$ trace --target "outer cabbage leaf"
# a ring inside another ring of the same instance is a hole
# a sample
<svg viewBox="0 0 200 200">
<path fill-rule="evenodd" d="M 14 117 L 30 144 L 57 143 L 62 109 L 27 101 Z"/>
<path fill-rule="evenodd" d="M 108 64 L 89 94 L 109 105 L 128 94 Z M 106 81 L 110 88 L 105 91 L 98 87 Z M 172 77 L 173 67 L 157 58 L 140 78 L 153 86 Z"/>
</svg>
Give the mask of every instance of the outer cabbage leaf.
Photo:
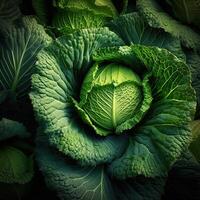
<svg viewBox="0 0 200 200">
<path fill-rule="evenodd" d="M 50 20 L 49 13 L 51 9 L 51 7 L 54 5 L 50 5 L 53 3 L 51 1 L 47 0 L 32 0 L 32 4 L 37 16 L 38 16 L 39 19 L 42 23 L 47 25 L 48 24 Z"/>
<path fill-rule="evenodd" d="M 61 34 L 66 34 L 74 32 L 74 31 L 86 28 L 93 28 L 100 27 L 104 26 L 104 25 L 109 18 L 114 18 L 117 14 L 117 12 L 111 0 L 75 0 L 77 1 L 71 0 L 58 0 L 54 3 L 58 11 L 54 14 L 52 24 Z"/>
<path fill-rule="evenodd" d="M 168 179 L 166 183 L 165 189 L 165 193 L 163 197 L 163 200 L 168 200 L 168 199 L 172 200 L 183 199 L 199 199 L 200 193 L 199 189 L 200 187 L 200 166 L 191 155 L 187 155 L 187 157 L 182 158 L 177 162 L 175 164 L 169 172 L 168 175 Z"/>
<path fill-rule="evenodd" d="M 140 12 L 144 17 L 147 20 L 148 24 L 152 27 L 165 29 L 164 30 L 169 33 L 173 36 L 181 40 L 182 44 L 187 47 L 196 49 L 200 49 L 199 45 L 200 43 L 200 35 L 193 30 L 189 27 L 185 25 L 182 24 L 174 19 L 170 16 L 164 11 L 162 9 L 156 1 L 157 0 L 137 0 L 137 6 Z"/>
<path fill-rule="evenodd" d="M 99 15 L 107 17 L 115 17 L 117 14 L 117 12 L 111 0 L 75 0 L 56 0 L 55 6 L 64 9 L 75 10 L 79 10 L 92 11 L 95 15 Z"/>
<path fill-rule="evenodd" d="M 142 63 L 152 75 L 150 83 L 153 97 L 153 102 L 145 118 L 136 130 L 132 130 L 134 135 L 129 137 L 129 145 L 125 153 L 120 158 L 113 161 L 110 166 L 110 172 L 116 177 L 123 179 L 139 175 L 143 175 L 150 177 L 165 175 L 168 170 L 189 144 L 192 138 L 191 132 L 188 124 L 194 116 L 196 104 L 195 94 L 190 82 L 190 74 L 189 69 L 186 64 L 168 51 L 167 50 L 154 47 L 147 47 L 139 45 L 133 45 L 130 47 L 121 47 L 115 50 L 111 49 L 106 51 L 99 50 L 94 56 L 94 58 L 97 62 L 115 60 L 128 64 L 134 58 Z"/>
<path fill-rule="evenodd" d="M 80 86 L 87 71 L 91 64 L 92 64 L 91 55 L 97 48 L 109 46 L 118 46 L 123 42 L 112 32 L 105 28 L 87 30 L 89 29 L 82 30 L 66 37 L 64 36 L 60 38 L 47 48 L 38 54 L 37 71 L 33 76 L 32 81 L 33 89 L 30 96 L 39 121 L 41 126 L 47 127 L 45 131 L 49 138 L 51 144 L 67 155 L 78 161 L 80 164 L 95 165 L 100 163 L 109 162 L 120 155 L 126 145 L 126 138 L 112 136 L 104 138 L 98 137 L 95 134 L 88 126 L 81 124 L 81 120 L 77 114 L 72 103 L 71 98 L 72 97 L 77 100 L 79 99 Z"/>
<path fill-rule="evenodd" d="M 15 136 L 17 136 L 21 138 L 26 138 L 30 135 L 29 134 L 23 124 L 20 123 L 15 121 L 4 118 L 0 121 L 0 141 L 5 140 L 11 138 Z"/>
<path fill-rule="evenodd" d="M 200 1 L 198 0 L 166 0 L 166 2 L 170 5 L 173 10 L 174 15 L 180 20 L 185 23 L 192 24 L 193 24 L 199 27 L 200 29 Z"/>
<path fill-rule="evenodd" d="M 200 115 L 200 55 L 197 54 L 197 53 L 190 51 L 191 52 L 186 52 L 186 54 L 187 62 L 190 67 L 190 68 L 192 75 L 192 85 L 194 88 L 196 92 L 197 98 L 197 104 L 198 102 L 197 107 L 196 115 L 199 119 Z"/>
<path fill-rule="evenodd" d="M 47 186 L 52 189 L 57 191 L 60 199 L 85 199 L 90 200 L 88 199 L 93 199 L 102 200 L 100 199 L 110 200 L 114 199 L 114 193 L 112 189 L 110 181 L 107 175 L 106 175 L 104 167 L 100 166 L 98 167 L 92 166 L 94 167 L 82 167 L 78 165 L 71 163 L 58 154 L 49 149 L 45 144 L 48 141 L 43 141 L 43 143 L 39 143 L 37 151 L 37 159 L 39 163 L 40 169 L 44 173 Z"/>
<path fill-rule="evenodd" d="M 34 65 L 36 60 L 36 56 L 39 51 L 52 40 L 45 32 L 43 27 L 37 23 L 35 19 L 27 17 L 23 18 L 23 26 L 19 27 L 12 26 L 9 31 L 9 34 L 4 43 L 0 45 L 0 53 L 1 57 L 0 64 L 0 90 L 6 90 L 11 92 L 14 96 L 19 98 L 27 94 L 27 90 L 29 89 L 30 85 L 30 78 L 34 70 Z"/>
<path fill-rule="evenodd" d="M 3 20 L 4 20 L 8 23 L 11 23 L 17 19 L 21 16 L 21 13 L 19 7 L 20 0 L 1 0 L 0 3 L 0 21 Z"/>
<path fill-rule="evenodd" d="M 115 181 L 114 187 L 115 189 L 115 193 L 117 197 L 117 199 L 124 200 L 160 200 L 162 195 L 164 192 L 165 178 L 158 178 L 151 179 L 142 177 L 138 177 L 134 179 L 129 179 L 122 181 L 113 180 Z"/>
<path fill-rule="evenodd" d="M 163 31 L 162 29 L 158 28 L 154 28 L 150 27 L 143 17 L 138 14 L 137 12 L 134 12 L 129 14 L 123 15 L 115 19 L 109 23 L 109 28 L 122 38 L 125 43 L 125 44 L 129 45 L 134 44 L 140 44 L 148 46 L 156 46 L 158 47 L 167 49 L 173 53 L 178 57 L 184 59 L 185 59 L 185 56 L 181 48 L 180 41 L 171 36 L 170 34 Z"/>
<path fill-rule="evenodd" d="M 192 143 L 191 143 L 189 148 L 192 153 L 199 163 L 200 161 L 200 120 L 196 120 L 190 123 L 192 129 L 193 139 Z"/>
<path fill-rule="evenodd" d="M 125 200 L 135 199 L 140 200 L 157 200 L 161 197 L 164 185 L 164 179 L 157 178 L 156 180 L 150 179 L 151 180 L 142 178 L 132 179 L 125 181 L 119 181 L 112 178 L 108 176 L 105 166 L 101 166 L 81 167 L 75 163 L 71 162 L 70 160 L 66 159 L 60 154 L 47 146 L 47 138 L 39 136 L 37 141 L 38 145 L 36 153 L 38 164 L 39 162 L 40 169 L 44 174 L 47 185 L 50 189 L 55 190 L 58 194 L 59 198 L 65 200 L 71 199 L 73 200 L 77 199 L 90 200 L 95 199 L 100 200 L 118 200 L 116 199 Z"/>
<path fill-rule="evenodd" d="M 91 12 L 86 11 L 82 10 L 74 11 L 62 9 L 63 10 L 59 9 L 61 10 L 58 10 L 57 14 L 55 14 L 53 18 L 52 25 L 54 27 L 62 34 L 66 34 L 71 33 L 78 30 L 88 28 L 96 28 L 104 26 L 106 19 L 99 15 L 96 15 Z"/>
<path fill-rule="evenodd" d="M 23 184 L 28 182 L 32 179 L 34 170 L 33 169 L 33 161 L 32 156 L 28 157 L 22 152 L 19 150 L 13 147 L 7 146 L 3 146 L 0 150 L 0 182 L 9 183 L 16 183 Z"/>
</svg>

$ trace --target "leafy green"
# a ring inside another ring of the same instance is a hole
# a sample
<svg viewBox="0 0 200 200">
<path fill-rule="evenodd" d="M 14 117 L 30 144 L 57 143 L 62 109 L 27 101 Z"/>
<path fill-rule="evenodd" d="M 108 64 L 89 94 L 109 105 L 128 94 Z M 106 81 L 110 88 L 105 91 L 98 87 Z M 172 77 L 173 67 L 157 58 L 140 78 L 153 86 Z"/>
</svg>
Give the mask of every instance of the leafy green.
<svg viewBox="0 0 200 200">
<path fill-rule="evenodd" d="M 51 148 L 47 147 L 47 138 L 39 136 L 37 140 L 38 144 L 37 152 L 37 159 L 39 163 L 40 169 L 45 175 L 46 184 L 53 190 L 58 191 L 59 198 L 65 200 L 70 199 L 74 200 L 75 199 L 95 199 L 99 200 L 103 199 L 108 200 L 118 200 L 116 199 L 125 200 L 131 199 L 144 200 L 159 200 L 162 194 L 165 181 L 166 180 L 161 178 L 153 179 L 146 179 L 142 177 L 135 179 L 130 179 L 126 181 L 122 181 L 116 180 L 112 178 L 107 175 L 106 166 L 100 166 L 82 167 L 78 165 L 63 157 Z"/>
<path fill-rule="evenodd" d="M 47 47 L 40 51 L 37 57 L 36 70 L 32 78 L 32 90 L 30 95 L 36 116 L 40 127 L 37 143 L 37 160 L 49 188 L 56 191 L 61 199 L 147 199 L 161 199 L 166 174 L 176 161 L 188 147 L 193 138 L 189 124 L 194 118 L 196 105 L 195 92 L 191 85 L 191 75 L 185 60 L 189 58 L 184 55 L 180 41 L 185 42 L 185 46 L 197 49 L 198 38 L 192 30 L 195 40 L 184 41 L 186 35 L 173 34 L 161 26 L 157 26 L 145 21 L 147 16 L 142 17 L 137 13 L 128 14 L 115 19 L 108 24 L 109 28 L 99 28 L 103 23 L 93 27 L 98 16 L 106 17 L 100 9 L 94 14 L 94 1 L 55 1 L 56 14 L 53 20 L 58 19 L 55 26 L 68 35 L 58 38 Z M 87 22 L 88 15 L 94 15 L 94 24 Z M 115 133 L 124 133 L 119 136 Z M 87 29 L 83 29 L 85 23 Z M 131 106 L 131 110 L 125 109 Z"/>
<path fill-rule="evenodd" d="M 57 28 L 57 29 L 60 33 L 65 34 L 71 33 L 78 30 L 86 28 L 96 28 L 104 26 L 104 25 L 106 21 L 102 16 L 94 15 L 94 13 L 83 10 L 78 11 L 74 10 L 69 10 L 59 9 L 57 13 L 54 15 L 52 23 L 52 26 Z"/>
<path fill-rule="evenodd" d="M 115 63 L 105 66 L 101 66 L 96 71 L 97 65 L 94 66 L 95 70 L 94 71 L 92 67 L 84 79 L 82 86 L 80 97 L 81 100 L 79 106 L 83 108 L 81 112 L 85 112 L 90 121 L 89 124 L 95 123 L 94 124 L 97 134 L 103 135 L 112 134 L 113 130 L 117 133 L 118 126 L 126 122 L 130 118 L 136 115 L 138 106 L 141 103 L 143 94 L 141 90 L 142 83 L 139 77 L 130 69 L 125 67 L 125 66 Z M 103 132 L 99 130 L 98 126 L 105 130 Z"/>
<path fill-rule="evenodd" d="M 200 117 L 200 55 L 195 52 L 191 51 L 187 51 L 186 54 L 186 58 L 187 62 L 190 67 L 191 72 L 192 76 L 192 85 L 195 89 L 197 98 L 197 105 L 196 116 L 199 117 Z"/>
<path fill-rule="evenodd" d="M 193 30 L 188 26 L 182 24 L 173 18 L 165 12 L 157 2 L 156 0 L 138 0 L 137 2 L 137 6 L 140 12 L 144 17 L 147 21 L 150 26 L 153 27 L 157 28 L 161 28 L 168 33 L 169 33 L 176 38 L 180 39 L 182 43 L 182 45 L 187 47 L 190 48 L 198 49 L 199 51 L 200 38 L 199 34 Z"/>
<path fill-rule="evenodd" d="M 92 12 L 96 15 L 99 15 L 109 17 L 115 17 L 117 14 L 117 12 L 111 0 L 75 0 L 56 0 L 55 6 L 63 9 L 76 10 L 83 10 L 87 11 Z"/>
<path fill-rule="evenodd" d="M 178 57 L 184 60 L 185 60 L 185 56 L 181 48 L 180 41 L 171 36 L 169 33 L 167 33 L 158 27 L 154 28 L 150 26 L 149 25 L 143 17 L 136 12 L 134 12 L 124 15 L 123 15 L 115 19 L 109 23 L 109 28 L 122 38 L 125 43 L 125 44 L 129 45 L 134 44 L 142 44 L 148 46 L 156 46 L 158 47 L 167 49 L 173 53 Z"/>
<path fill-rule="evenodd" d="M 77 88 L 81 83 L 79 74 L 85 76 L 85 66 L 88 67 L 89 59 L 86 63 L 79 59 L 80 51 L 83 59 L 88 47 L 84 50 L 81 36 L 84 37 L 84 43 L 88 38 L 91 43 L 92 41 L 87 29 L 76 34 L 81 34 L 78 38 L 74 35 L 73 39 L 63 37 L 39 54 L 39 61 L 37 64 L 38 73 L 33 76 L 33 90 L 31 94 L 32 101 L 41 125 L 46 127 L 45 132 L 49 138 L 51 145 L 55 145 L 59 150 L 75 159 L 81 164 L 93 165 L 101 163 L 107 163 L 114 159 L 110 166 L 110 170 L 111 174 L 118 178 L 122 179 L 142 174 L 149 177 L 155 176 L 164 175 L 175 160 L 179 157 L 181 153 L 188 145 L 191 140 L 191 133 L 188 124 L 194 114 L 196 105 L 194 91 L 190 84 L 190 75 L 189 70 L 185 63 L 166 50 L 153 47 L 147 47 L 139 45 L 134 45 L 130 47 L 108 48 L 94 54 L 94 60 L 98 62 L 115 60 L 126 65 L 132 63 L 131 66 L 137 69 L 137 65 L 133 65 L 132 60 L 136 60 L 144 65 L 152 80 L 149 84 L 152 90 L 153 99 L 153 103 L 150 107 L 150 112 L 146 114 L 145 119 L 138 129 L 129 131 L 135 136 L 129 136 L 129 144 L 124 154 L 119 159 L 125 144 L 121 137 L 112 136 L 103 138 L 96 137 L 89 131 L 86 132 L 83 125 L 78 121 L 71 102 L 71 97 L 77 100 L 80 92 L 76 93 Z M 81 44 L 76 54 L 71 54 L 76 43 Z M 73 44 L 68 52 L 70 42 Z M 75 55 L 77 59 L 70 60 Z M 73 76 L 71 71 L 73 68 Z"/>
<path fill-rule="evenodd" d="M 38 148 L 38 158 L 41 168 L 45 175 L 47 185 L 54 190 L 60 191 L 58 194 L 60 199 L 95 199 L 99 200 L 101 199 L 110 200 L 114 199 L 114 193 L 112 189 L 110 181 L 106 175 L 104 167 L 80 167 L 82 166 L 72 164 L 58 155 L 49 149 L 43 147 L 46 142 Z"/>
<path fill-rule="evenodd" d="M 0 2 L 0 21 L 2 22 L 1 20 L 5 20 L 7 23 L 11 23 L 13 22 L 17 19 L 21 17 L 21 13 L 19 7 L 20 0 L 1 0 Z"/>
<path fill-rule="evenodd" d="M 190 153 L 189 155 L 187 151 L 184 152 L 188 154 L 176 162 L 169 172 L 167 181 L 166 182 L 165 190 L 165 194 L 163 199 L 174 199 L 172 200 L 181 199 L 198 199 L 200 194 L 198 189 L 200 186 L 200 165 L 195 160 Z"/>
<path fill-rule="evenodd" d="M 7 140 L 16 136 L 17 136 L 22 139 L 27 137 L 30 136 L 25 127 L 21 123 L 3 118 L 0 122 L 0 140 L 1 144 L 0 151 L 0 182 L 12 184 L 16 183 L 20 184 L 24 184 L 28 182 L 32 179 L 34 171 L 33 168 L 33 159 L 31 155 L 29 156 L 25 155 L 22 151 L 12 146 L 8 145 L 8 141 L 6 144 L 5 140 Z"/>
<path fill-rule="evenodd" d="M 122 178 L 131 177 L 136 175 L 155 176 L 164 175 L 167 170 L 180 155 L 180 154 L 188 145 L 191 140 L 191 132 L 187 123 L 191 120 L 194 113 L 196 104 L 194 91 L 190 84 L 190 76 L 189 69 L 184 62 L 179 59 L 166 50 L 153 47 L 147 47 L 138 45 L 134 45 L 130 47 L 121 47 L 113 53 L 112 49 L 109 51 L 95 55 L 95 60 L 99 62 L 103 60 L 106 61 L 117 59 L 121 56 L 126 64 L 131 62 L 129 61 L 131 56 L 143 63 L 152 74 L 152 80 L 150 84 L 152 91 L 153 99 L 153 103 L 150 107 L 150 111 L 146 116 L 145 121 L 143 121 L 138 130 L 134 131 L 135 136 L 129 138 L 129 145 L 125 153 L 118 159 L 112 162 L 110 168 L 111 172 L 115 177 Z M 189 96 L 186 94 L 192 94 Z"/>
<path fill-rule="evenodd" d="M 180 20 L 185 23 L 192 24 L 193 24 L 199 27 L 200 29 L 200 1 L 198 0 L 166 0 L 166 2 L 170 5 L 173 10 L 174 15 Z"/>
<path fill-rule="evenodd" d="M 22 26 L 19 27 L 15 26 L 10 27 L 8 36 L 5 40 L 0 46 L 0 55 L 2 59 L 0 61 L 0 90 L 5 90 L 9 92 L 16 98 L 20 98 L 27 94 L 27 92 L 30 87 L 30 78 L 34 70 L 34 65 L 36 61 L 36 56 L 39 51 L 52 40 L 45 32 L 43 27 L 37 23 L 35 19 L 31 17 L 24 17 L 23 20 Z"/>
<path fill-rule="evenodd" d="M 39 53 L 37 65 L 37 73 L 32 76 L 32 88 L 31 97 L 33 105 L 37 115 L 37 118 L 41 125 L 47 127 L 45 131 L 49 138 L 51 144 L 67 155 L 68 155 L 77 160 L 80 164 L 95 165 L 101 163 L 109 162 L 121 154 L 126 144 L 126 139 L 115 136 L 112 136 L 104 138 L 99 138 L 94 135 L 92 130 L 88 129 L 85 125 L 80 123 L 80 119 L 77 115 L 70 97 L 72 97 L 77 100 L 79 97 L 80 86 L 84 76 L 86 73 L 92 62 L 91 55 L 97 48 L 108 46 L 117 46 L 123 43 L 113 32 L 111 32 L 106 28 L 102 28 L 100 29 L 88 29 L 60 38 L 47 48 Z"/>
<path fill-rule="evenodd" d="M 189 148 L 192 153 L 198 161 L 199 163 L 200 161 L 200 120 L 196 120 L 190 123 L 192 129 L 193 139 L 192 143 L 191 143 Z"/>
<path fill-rule="evenodd" d="M 32 156 L 28 157 L 22 152 L 19 150 L 13 147 L 9 146 L 5 146 L 0 148 L 0 182 L 9 183 L 16 183 L 23 184 L 28 182 L 32 179 L 34 170 L 33 169 L 33 161 Z"/>
<path fill-rule="evenodd" d="M 50 9 L 52 5 L 51 6 L 51 1 L 45 0 L 32 0 L 32 4 L 37 16 L 38 16 L 39 20 L 44 24 L 49 24 L 50 19 L 49 21 L 49 18 L 51 17 L 49 17 L 51 9 Z"/>
<path fill-rule="evenodd" d="M 15 136 L 17 136 L 21 138 L 26 138 L 30 136 L 30 135 L 27 131 L 25 127 L 21 123 L 11 120 L 4 118 L 0 121 L 0 141 L 5 140 L 11 138 Z"/>
</svg>

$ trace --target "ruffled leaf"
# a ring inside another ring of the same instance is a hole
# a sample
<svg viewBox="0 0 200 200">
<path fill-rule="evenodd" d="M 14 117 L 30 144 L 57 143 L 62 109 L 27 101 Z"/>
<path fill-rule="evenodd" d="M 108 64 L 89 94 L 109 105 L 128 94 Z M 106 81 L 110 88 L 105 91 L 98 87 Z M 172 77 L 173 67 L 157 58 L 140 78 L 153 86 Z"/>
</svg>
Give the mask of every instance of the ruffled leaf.
<svg viewBox="0 0 200 200">
<path fill-rule="evenodd" d="M 141 126 L 137 130 L 133 130 L 136 137 L 130 137 L 128 148 L 122 157 L 113 161 L 110 167 L 110 170 L 113 175 L 121 179 L 138 175 L 144 175 L 147 177 L 152 177 L 165 175 L 170 167 L 187 147 L 192 139 L 192 135 L 188 123 L 193 119 L 195 111 L 196 104 L 194 91 L 190 84 L 190 76 L 189 69 L 186 64 L 170 53 L 166 50 L 153 47 L 147 47 L 136 45 L 129 47 L 125 47 L 125 51 L 121 50 L 121 52 L 124 52 L 132 54 L 144 64 L 152 74 L 152 80 L 150 84 L 152 89 L 154 101 Z"/>
<path fill-rule="evenodd" d="M 71 0 L 56 0 L 55 6 L 59 8 L 77 11 L 85 10 L 86 11 L 92 12 L 96 15 L 99 15 L 107 17 L 115 17 L 117 14 L 117 12 L 111 0 L 75 0 L 77 1 Z"/>
<path fill-rule="evenodd" d="M 188 48 L 200 49 L 199 47 L 200 41 L 200 37 L 198 33 L 197 33 L 188 26 L 182 24 L 176 20 L 174 19 L 163 10 L 156 1 L 157 0 L 138 0 L 137 2 L 137 6 L 140 12 L 144 17 L 147 21 L 150 26 L 152 27 L 164 29 L 164 31 L 181 40 L 183 46 L 190 47 Z"/>
<path fill-rule="evenodd" d="M 40 169 L 44 174 L 47 186 L 53 190 L 57 190 L 59 198 L 64 200 L 71 199 L 73 200 L 78 199 L 88 200 L 93 199 L 100 200 L 104 199 L 105 200 L 114 200 L 115 196 L 109 179 L 103 166 L 95 167 L 96 166 L 90 167 L 82 167 L 78 165 L 71 163 L 51 150 L 45 145 L 43 145 L 47 143 L 44 140 L 43 143 L 38 143 L 39 147 L 37 150 L 37 159 L 39 163 Z"/>
<path fill-rule="evenodd" d="M 54 27 L 62 34 L 67 34 L 72 33 L 76 31 L 81 29 L 92 28 L 97 28 L 101 27 L 105 25 L 106 19 L 101 16 L 95 15 L 94 13 L 82 10 L 74 11 L 62 9 L 63 10 L 60 9 L 54 16 L 53 18 L 52 25 Z"/>
<path fill-rule="evenodd" d="M 109 28 L 122 38 L 126 45 L 136 44 L 140 44 L 148 46 L 156 46 L 158 47 L 167 49 L 173 53 L 178 57 L 184 59 L 185 59 L 185 56 L 181 48 L 180 42 L 179 40 L 174 38 L 168 33 L 159 28 L 153 28 L 149 26 L 149 25 L 142 16 L 141 16 L 136 12 L 134 12 L 129 14 L 123 15 L 115 19 L 109 23 Z"/>
<path fill-rule="evenodd" d="M 47 145 L 47 138 L 39 136 L 37 141 L 38 145 L 36 154 L 38 163 L 43 174 L 44 174 L 47 185 L 50 189 L 56 191 L 60 199 L 65 200 L 71 199 L 73 200 L 77 199 L 90 200 L 96 199 L 98 200 L 102 199 L 109 200 L 128 200 L 132 199 L 143 200 L 159 200 L 161 197 L 164 188 L 165 178 L 148 179 L 141 177 L 134 179 L 129 179 L 125 181 L 120 181 L 112 178 L 108 176 L 105 166 L 101 166 L 81 167 L 67 159 L 64 159 L 64 157 L 51 149 Z"/>
<path fill-rule="evenodd" d="M 123 42 L 113 33 L 106 28 L 98 29 L 82 30 L 66 37 L 61 37 L 38 55 L 37 69 L 37 73 L 33 75 L 33 89 L 31 93 L 31 97 L 36 114 L 41 126 L 47 127 L 45 131 L 49 138 L 51 144 L 67 155 L 78 161 L 80 164 L 95 165 L 101 163 L 109 162 L 121 154 L 126 144 L 126 139 L 114 136 L 103 138 L 95 136 L 95 133 L 89 127 L 82 124 L 80 119 L 72 104 L 71 97 L 77 100 L 79 98 L 80 86 L 87 71 L 92 63 L 91 54 L 98 48 L 108 46 L 118 46 Z"/>
</svg>

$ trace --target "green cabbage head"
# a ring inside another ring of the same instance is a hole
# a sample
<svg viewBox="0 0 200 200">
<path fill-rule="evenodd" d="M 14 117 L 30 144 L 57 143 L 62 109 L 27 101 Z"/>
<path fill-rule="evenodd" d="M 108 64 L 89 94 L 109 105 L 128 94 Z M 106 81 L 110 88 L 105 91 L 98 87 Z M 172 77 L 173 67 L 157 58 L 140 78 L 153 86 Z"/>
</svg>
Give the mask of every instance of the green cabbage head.
<svg viewBox="0 0 200 200">
<path fill-rule="evenodd" d="M 187 148 L 192 139 L 192 135 L 188 124 L 194 116 L 196 102 L 194 90 L 191 86 L 191 79 L 188 67 L 185 62 L 170 52 L 170 48 L 178 51 L 178 44 L 174 47 L 174 40 L 162 31 L 149 28 L 134 14 L 123 16 L 116 21 L 124 26 L 113 24 L 112 30 L 105 28 L 83 29 L 68 35 L 60 37 L 39 53 L 36 68 L 36 72 L 32 77 L 32 91 L 30 95 L 40 127 L 38 139 L 38 148 L 37 159 L 49 185 L 52 189 L 57 190 L 61 199 L 130 199 L 134 197 L 138 200 L 143 199 L 141 195 L 145 193 L 145 199 L 159 199 L 155 193 L 163 194 L 151 184 L 144 182 L 150 178 L 165 176 L 172 165 Z M 136 176 L 147 177 L 143 182 L 136 182 Z M 150 36 L 153 32 L 157 37 Z"/>
</svg>

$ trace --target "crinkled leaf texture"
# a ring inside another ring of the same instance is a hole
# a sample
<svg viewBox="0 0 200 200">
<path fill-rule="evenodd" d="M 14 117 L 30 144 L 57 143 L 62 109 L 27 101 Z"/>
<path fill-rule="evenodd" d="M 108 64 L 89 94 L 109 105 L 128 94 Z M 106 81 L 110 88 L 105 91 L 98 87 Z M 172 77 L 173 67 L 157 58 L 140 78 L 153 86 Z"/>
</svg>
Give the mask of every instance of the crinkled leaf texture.
<svg viewBox="0 0 200 200">
<path fill-rule="evenodd" d="M 27 94 L 27 92 L 30 87 L 30 78 L 34 70 L 34 65 L 36 60 L 36 56 L 39 51 L 52 40 L 45 32 L 43 27 L 37 23 L 35 19 L 31 17 L 24 17 L 20 26 L 14 25 L 9 27 L 8 34 L 4 41 L 0 46 L 0 54 L 1 58 L 0 63 L 0 90 L 6 90 L 11 92 L 14 96 L 18 98 L 22 97 Z"/>
<path fill-rule="evenodd" d="M 139 60 L 147 69 L 152 74 L 152 78 L 150 84 L 152 90 L 153 102 L 150 107 L 149 111 L 140 125 L 134 132 L 129 138 L 129 145 L 125 152 L 120 158 L 113 161 L 110 166 L 110 171 L 112 175 L 121 179 L 138 175 L 144 175 L 148 177 L 164 175 L 169 168 L 180 155 L 183 150 L 188 146 L 192 138 L 191 131 L 188 124 L 194 116 L 196 104 L 195 93 L 191 85 L 189 68 L 186 64 L 168 51 L 167 50 L 154 47 L 148 47 L 140 45 L 133 45 L 131 46 L 120 47 L 117 49 L 106 49 L 100 50 L 95 53 L 94 58 L 97 62 L 115 60 L 120 61 L 120 63 L 128 64 L 132 63 L 133 69 L 135 60 Z"/>
<path fill-rule="evenodd" d="M 157 28 L 161 28 L 172 35 L 173 36 L 180 39 L 184 47 L 185 46 L 191 48 L 198 49 L 199 51 L 200 47 L 199 48 L 200 40 L 200 35 L 188 26 L 184 25 L 170 16 L 168 13 L 163 10 L 156 0 L 137 0 L 137 6 L 140 12 L 144 17 L 147 21 L 150 26 Z"/>
<path fill-rule="evenodd" d="M 31 95 L 32 102 L 41 126 L 45 127 L 45 132 L 51 144 L 56 147 L 62 152 L 76 160 L 82 165 L 94 165 L 102 163 L 111 163 L 109 169 L 110 173 L 115 177 L 122 179 L 139 175 L 143 175 L 150 177 L 165 175 L 167 171 L 185 148 L 188 146 L 192 136 L 188 123 L 194 115 L 196 105 L 194 91 L 190 84 L 190 75 L 189 70 L 186 64 L 168 51 L 160 48 L 137 45 L 117 47 L 121 42 L 117 39 L 116 35 L 106 29 L 100 30 L 83 30 L 67 37 L 62 37 L 39 54 L 37 65 L 37 73 L 33 75 L 33 89 Z M 129 136 L 127 145 L 127 137 L 111 136 L 103 138 L 95 135 L 88 126 L 83 125 L 74 110 L 71 98 L 79 99 L 79 88 L 82 82 L 81 80 L 85 75 L 87 70 L 91 65 L 91 56 L 92 52 L 99 47 L 109 45 L 109 40 L 111 46 L 116 46 L 113 48 L 105 48 L 96 52 L 93 57 L 96 62 L 111 61 L 119 62 L 134 68 L 142 66 L 152 75 L 150 84 L 153 96 L 153 102 L 149 110 L 146 114 L 145 119 L 136 130 L 133 130 L 132 136 Z M 138 66 L 133 64 L 137 62 Z"/>
<path fill-rule="evenodd" d="M 122 188 L 123 183 L 119 186 L 122 193 L 115 198 L 129 199 L 128 194 L 135 191 L 132 181 L 126 182 L 128 180 L 139 175 L 149 177 L 165 176 L 170 168 L 188 146 L 191 141 L 192 137 L 191 131 L 188 123 L 193 119 L 196 105 L 195 93 L 191 85 L 191 76 L 188 67 L 183 60 L 178 58 L 166 49 L 162 49 L 155 46 L 151 47 L 138 44 L 127 46 L 123 46 L 124 42 L 114 33 L 105 28 L 98 29 L 84 29 L 68 35 L 59 38 L 38 54 L 38 60 L 36 64 L 36 72 L 32 77 L 32 91 L 30 95 L 37 118 L 41 128 L 41 134 L 45 142 L 39 142 L 37 154 L 39 164 L 46 178 L 48 185 L 59 193 L 61 199 L 77 198 L 90 199 L 95 196 L 97 191 L 109 191 L 103 196 L 103 192 L 99 199 L 110 199 L 114 198 L 115 186 L 111 187 L 109 182 L 120 181 L 122 178 L 128 187 Z M 143 77 L 148 73 L 148 79 L 153 99 L 152 103 L 136 128 L 129 130 L 127 134 L 119 136 L 113 135 L 105 137 L 97 136 L 92 128 L 84 124 L 74 107 L 72 98 L 79 102 L 80 88 L 84 78 L 90 68 L 96 63 L 119 63 L 131 68 L 133 71 Z M 152 196 L 153 200 L 159 198 Z M 86 192 L 86 188 L 90 190 Z"/>
<path fill-rule="evenodd" d="M 117 12 L 111 0 L 75 0 L 77 1 L 71 0 L 56 0 L 55 6 L 59 8 L 71 10 L 76 10 L 80 11 L 83 10 L 91 12 L 92 11 L 95 15 L 99 15 L 107 17 L 115 17 L 117 14 Z"/>
<path fill-rule="evenodd" d="M 104 26 L 105 22 L 109 19 L 114 17 L 118 14 L 111 0 L 75 0 L 77 1 L 71 0 L 58 0 L 54 3 L 57 10 L 53 16 L 52 25 L 52 26 L 56 28 L 61 34 L 66 34 L 74 32 L 74 31 L 86 28 L 95 28 Z"/>
<path fill-rule="evenodd" d="M 113 33 L 106 28 L 102 28 L 98 29 L 86 29 L 58 39 L 51 45 L 39 53 L 37 65 L 37 73 L 32 76 L 32 87 L 33 89 L 30 96 L 39 121 L 41 125 L 46 127 L 45 131 L 49 138 L 51 144 L 58 148 L 61 151 L 75 159 L 82 165 L 93 165 L 110 162 L 116 157 L 120 156 L 126 146 L 126 138 L 111 136 L 103 138 L 95 135 L 89 127 L 81 123 L 81 121 L 73 107 L 71 97 L 77 99 L 79 96 L 80 86 L 87 71 L 91 64 L 92 64 L 91 55 L 97 48 L 109 46 L 118 46 L 124 43 Z"/>
<path fill-rule="evenodd" d="M 37 143 L 38 147 L 36 153 L 36 157 L 40 167 L 40 170 L 43 172 L 47 186 L 51 189 L 57 191 L 58 197 L 63 200 L 73 199 L 72 200 L 78 199 L 89 200 L 96 200 L 128 200 L 132 199 L 143 200 L 160 200 L 164 188 L 165 178 L 160 178 L 150 179 L 144 178 L 130 179 L 126 181 L 122 181 L 116 180 L 107 175 L 106 166 L 98 166 L 82 167 L 72 162 L 66 158 L 66 159 L 60 154 L 52 149 L 47 145 L 47 139 L 43 136 L 38 136 Z"/>
</svg>

